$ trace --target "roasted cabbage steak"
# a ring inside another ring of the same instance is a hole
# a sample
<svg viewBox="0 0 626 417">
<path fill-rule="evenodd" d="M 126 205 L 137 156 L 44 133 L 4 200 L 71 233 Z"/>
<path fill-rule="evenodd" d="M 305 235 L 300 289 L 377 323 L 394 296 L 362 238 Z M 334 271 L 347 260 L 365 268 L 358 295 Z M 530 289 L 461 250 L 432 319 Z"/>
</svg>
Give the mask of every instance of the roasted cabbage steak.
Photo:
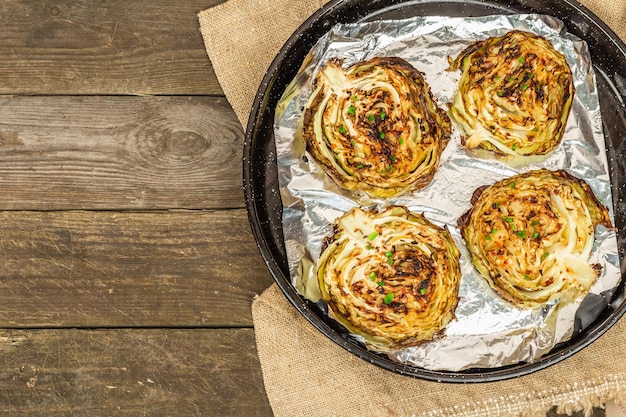
<svg viewBox="0 0 626 417">
<path fill-rule="evenodd" d="M 564 56 L 545 38 L 523 31 L 511 31 L 503 36 L 490 38 L 472 43 L 454 59 L 450 59 L 450 70 L 462 70 L 458 88 L 449 107 L 449 115 L 462 129 L 462 144 L 469 149 L 482 148 L 500 155 L 517 156 L 546 155 L 555 149 L 562 140 L 575 92 L 572 72 Z"/>
<path fill-rule="evenodd" d="M 432 223 L 422 215 L 412 213 L 404 206 L 390 206 L 382 211 L 354 208 L 335 221 L 333 235 L 328 237 L 315 269 L 322 297 L 328 304 L 335 318 L 351 332 L 362 337 L 369 349 L 380 352 L 412 346 L 431 340 L 443 334 L 446 326 L 454 317 L 454 311 L 457 305 L 460 276 L 460 253 L 448 230 Z"/>
<path fill-rule="evenodd" d="M 562 170 L 556 171 L 540 169 L 506 178 L 490 186 L 478 188 L 472 199 L 472 208 L 459 218 L 458 224 L 476 270 L 503 299 L 520 308 L 536 308 L 554 300 L 571 301 L 587 293 L 601 271 L 601 265 L 588 263 L 595 239 L 595 229 L 597 225 L 612 227 L 608 209 L 600 203 L 587 183 Z"/>
<path fill-rule="evenodd" d="M 430 183 L 439 165 L 440 156 L 449 140 L 451 132 L 451 123 L 444 109 L 438 107 L 422 74 L 407 61 L 396 57 L 377 57 L 366 61 L 358 62 L 344 70 L 341 60 L 334 59 L 326 62 L 314 79 L 314 89 L 304 110 L 302 133 L 308 151 L 330 177 L 341 187 L 348 190 L 363 192 L 371 196 L 385 198 L 396 196 L 408 191 L 422 188 Z"/>
</svg>

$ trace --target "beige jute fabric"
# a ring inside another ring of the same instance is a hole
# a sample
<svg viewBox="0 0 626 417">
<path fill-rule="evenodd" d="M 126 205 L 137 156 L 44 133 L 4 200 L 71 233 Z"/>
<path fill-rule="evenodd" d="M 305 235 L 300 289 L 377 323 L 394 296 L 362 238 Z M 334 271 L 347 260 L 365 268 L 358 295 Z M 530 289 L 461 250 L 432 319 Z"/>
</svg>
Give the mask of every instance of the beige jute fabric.
<svg viewBox="0 0 626 417">
<path fill-rule="evenodd" d="M 479 417 L 544 416 L 551 407 L 557 406 L 560 412 L 588 411 L 613 399 L 626 401 L 626 319 L 621 320 L 595 343 L 575 355 L 548 368 L 523 377 L 498 382 L 474 384 L 451 384 L 431 382 L 392 373 L 357 358 L 336 345 L 312 327 L 290 304 L 274 283 L 253 302 L 252 309 L 257 345 L 267 396 L 276 417 L 378 416 L 383 417 L 456 416 Z M 322 0 L 229 0 L 199 14 L 200 27 L 209 57 L 225 94 L 242 124 L 246 125 L 250 108 L 263 75 L 276 54 L 295 29 L 309 16 L 326 2 Z M 626 40 L 626 0 L 588 0 L 583 3 L 616 31 L 622 38 Z"/>
</svg>

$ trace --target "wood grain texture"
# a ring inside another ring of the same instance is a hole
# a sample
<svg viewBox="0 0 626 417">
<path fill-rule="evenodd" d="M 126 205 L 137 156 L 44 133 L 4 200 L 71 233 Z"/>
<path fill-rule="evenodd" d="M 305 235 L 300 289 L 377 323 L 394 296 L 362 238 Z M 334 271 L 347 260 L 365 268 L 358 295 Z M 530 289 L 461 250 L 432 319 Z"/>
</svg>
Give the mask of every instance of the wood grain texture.
<svg viewBox="0 0 626 417">
<path fill-rule="evenodd" d="M 66 330 L 0 330 L 0 412 L 4 416 L 44 416 L 48 417 L 83 416 L 227 416 L 272 417 L 272 412 L 265 393 L 255 346 L 253 329 L 84 329 Z M 603 417 L 606 413 L 597 407 L 591 417 Z M 552 409 L 546 417 L 565 417 Z M 583 413 L 576 413 L 569 417 L 583 417 Z"/>
<path fill-rule="evenodd" d="M 222 93 L 205 50 L 199 28 L 197 13 L 224 0 L 183 0 L 155 3 L 149 0 L 113 0 L 100 2 L 65 0 L 5 0 L 0 5 L 0 94 L 164 94 L 213 95 Z"/>
<path fill-rule="evenodd" d="M 169 212 L 32 212 L 8 211 L 0 212 L 0 328 L 41 327 L 231 327 L 252 326 L 251 305 L 252 299 L 270 285 L 272 280 L 255 244 L 249 226 L 245 210 L 221 210 L 217 211 Z"/>
<path fill-rule="evenodd" d="M 271 417 L 272 413 L 263 389 L 263 383 L 255 348 L 254 335 L 252 329 L 215 329 L 189 330 L 137 329 L 133 330 L 63 330 L 0 331 L 0 415 L 12 416 L 225 416 Z"/>
<path fill-rule="evenodd" d="M 174 208 L 197 209 L 243 207 L 242 174 L 243 130 L 225 99 L 208 97 L 174 97 L 47 96 L 43 97 L 0 97 L 0 210 L 119 209 L 123 210 L 166 209 Z"/>
</svg>

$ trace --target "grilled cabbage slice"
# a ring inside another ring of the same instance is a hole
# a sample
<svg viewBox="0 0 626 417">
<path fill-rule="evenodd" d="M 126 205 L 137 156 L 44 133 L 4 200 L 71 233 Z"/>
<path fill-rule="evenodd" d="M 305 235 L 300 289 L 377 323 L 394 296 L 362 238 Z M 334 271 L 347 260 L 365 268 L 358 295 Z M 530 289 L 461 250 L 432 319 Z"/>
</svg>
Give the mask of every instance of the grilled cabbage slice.
<svg viewBox="0 0 626 417">
<path fill-rule="evenodd" d="M 314 91 L 305 107 L 302 130 L 306 148 L 327 174 L 341 187 L 348 190 L 358 190 L 375 197 L 387 198 L 395 196 L 410 190 L 422 188 L 429 184 L 438 166 L 441 154 L 449 140 L 451 132 L 451 123 L 445 111 L 437 106 L 421 73 L 405 60 L 395 57 L 380 57 L 356 63 L 347 69 L 342 68 L 340 60 L 329 60 L 315 77 Z"/>
<path fill-rule="evenodd" d="M 587 293 L 601 271 L 601 265 L 588 263 L 594 240 L 596 226 L 600 224 L 612 228 L 607 208 L 598 201 L 588 184 L 562 170 L 556 171 L 541 169 L 510 177 L 490 186 L 477 189 L 472 200 L 473 207 L 459 219 L 458 224 L 476 269 L 502 298 L 516 306 L 534 308 L 556 299 L 571 300 Z"/>
<path fill-rule="evenodd" d="M 523 31 L 512 31 L 501 37 L 493 37 L 471 44 L 450 63 L 450 70 L 461 70 L 462 74 L 449 111 L 451 119 L 459 124 L 463 131 L 462 144 L 469 149 L 483 148 L 497 154 L 515 156 L 545 155 L 555 149 L 561 142 L 575 92 L 571 70 L 564 56 L 555 49 L 549 41 L 542 37 Z"/>
<path fill-rule="evenodd" d="M 314 268 L 323 299 L 327 302 L 336 319 L 354 334 L 362 336 L 369 349 L 381 352 L 419 344 L 432 339 L 443 333 L 445 327 L 454 317 L 454 311 L 458 302 L 458 288 L 461 275 L 460 266 L 460 253 L 448 230 L 433 224 L 423 216 L 411 213 L 405 206 L 390 206 L 384 211 L 353 209 L 335 221 L 333 235 L 326 240 L 326 246 Z"/>
</svg>

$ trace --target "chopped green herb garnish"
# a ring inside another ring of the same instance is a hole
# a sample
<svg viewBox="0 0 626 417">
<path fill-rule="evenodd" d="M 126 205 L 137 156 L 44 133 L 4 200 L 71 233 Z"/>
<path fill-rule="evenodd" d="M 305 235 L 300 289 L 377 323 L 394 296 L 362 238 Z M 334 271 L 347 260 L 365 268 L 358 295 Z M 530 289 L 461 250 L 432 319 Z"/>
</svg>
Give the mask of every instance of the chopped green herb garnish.
<svg viewBox="0 0 626 417">
<path fill-rule="evenodd" d="M 513 144 L 511 147 L 512 150 L 515 151 L 517 147 L 517 144 Z"/>
<path fill-rule="evenodd" d="M 370 272 L 369 277 L 372 281 L 375 281 L 377 277 L 375 272 L 371 271 L 373 272 Z"/>
<path fill-rule="evenodd" d="M 497 233 L 498 229 L 497 228 L 493 228 L 490 233 L 490 234 L 494 234 Z"/>
<path fill-rule="evenodd" d="M 359 169 L 363 169 L 364 167 L 364 165 L 362 164 L 360 164 L 355 168 Z"/>
<path fill-rule="evenodd" d="M 366 247 L 367 250 L 371 250 L 372 248 L 373 247 L 369 244 L 367 244 Z"/>
<path fill-rule="evenodd" d="M 356 111 L 356 108 L 354 106 L 350 106 L 348 109 L 348 114 L 353 115 L 355 115 Z"/>
<path fill-rule="evenodd" d="M 524 274 L 524 279 L 526 280 L 530 280 L 530 276 L 528 274 Z"/>
<path fill-rule="evenodd" d="M 511 182 L 509 186 L 511 188 L 515 188 L 516 184 L 516 182 Z"/>
<path fill-rule="evenodd" d="M 504 94 L 504 91 L 498 91 L 497 95 L 501 97 L 504 96 L 505 92 Z"/>
<path fill-rule="evenodd" d="M 510 223 L 511 223 L 515 220 L 514 219 L 513 217 L 506 216 L 502 216 L 502 219 L 507 222 Z"/>
<path fill-rule="evenodd" d="M 527 232 L 524 230 L 520 230 L 516 232 L 516 235 L 521 238 L 526 238 L 527 236 Z"/>
<path fill-rule="evenodd" d="M 425 288 L 421 288 L 420 291 L 421 295 L 424 295 L 427 291 L 427 289 Z"/>
<path fill-rule="evenodd" d="M 377 285 L 382 287 L 383 285 L 384 287 L 384 283 L 383 281 L 379 281 L 378 280 Z"/>
<path fill-rule="evenodd" d="M 369 114 L 371 115 L 368 115 L 368 119 L 371 123 L 372 122 L 375 120 L 375 116 L 373 114 Z"/>
<path fill-rule="evenodd" d="M 537 226 L 539 222 L 537 220 L 533 220 L 531 223 L 532 228 L 533 227 Z"/>
<path fill-rule="evenodd" d="M 390 265 L 394 264 L 393 263 L 393 258 L 392 260 L 393 254 L 391 251 L 389 251 L 385 253 L 385 255 L 387 258 L 387 263 Z"/>
<path fill-rule="evenodd" d="M 539 237 L 539 233 L 538 232 L 534 232 L 536 233 L 533 233 L 532 237 L 533 239 L 537 239 Z"/>
<path fill-rule="evenodd" d="M 385 137 L 385 133 L 381 131 L 379 134 L 379 137 L 382 139 L 386 138 Z"/>
<path fill-rule="evenodd" d="M 492 239 L 490 235 L 485 235 L 485 240 L 489 241 L 493 240 Z"/>
<path fill-rule="evenodd" d="M 358 98 L 357 95 L 353 95 L 352 97 L 352 101 L 355 102 L 356 102 Z"/>
<path fill-rule="evenodd" d="M 526 90 L 528 86 L 525 84 L 524 83 L 521 87 L 521 90 L 524 91 Z"/>
<path fill-rule="evenodd" d="M 402 145 L 404 144 L 404 139 L 402 138 L 399 139 L 399 144 Z"/>
<path fill-rule="evenodd" d="M 374 231 L 375 232 L 370 233 L 367 238 L 368 238 L 369 241 L 371 241 L 375 239 L 378 235 L 378 233 Z"/>
<path fill-rule="evenodd" d="M 338 127 L 338 128 L 340 134 L 345 134 L 346 132 L 346 128 L 342 125 Z"/>
<path fill-rule="evenodd" d="M 385 119 L 386 115 L 386 113 L 385 112 L 381 112 L 379 116 L 381 119 L 381 120 Z"/>
<path fill-rule="evenodd" d="M 542 261 L 546 259 L 549 255 L 549 252 L 544 252 L 544 253 L 541 257 L 541 259 Z"/>
<path fill-rule="evenodd" d="M 389 305 L 392 301 L 394 297 L 393 293 L 389 293 L 385 295 L 384 299 L 384 303 Z"/>
<path fill-rule="evenodd" d="M 525 58 L 522 56 L 520 57 L 519 58 L 519 62 L 522 64 L 526 63 L 525 62 Z"/>
</svg>

